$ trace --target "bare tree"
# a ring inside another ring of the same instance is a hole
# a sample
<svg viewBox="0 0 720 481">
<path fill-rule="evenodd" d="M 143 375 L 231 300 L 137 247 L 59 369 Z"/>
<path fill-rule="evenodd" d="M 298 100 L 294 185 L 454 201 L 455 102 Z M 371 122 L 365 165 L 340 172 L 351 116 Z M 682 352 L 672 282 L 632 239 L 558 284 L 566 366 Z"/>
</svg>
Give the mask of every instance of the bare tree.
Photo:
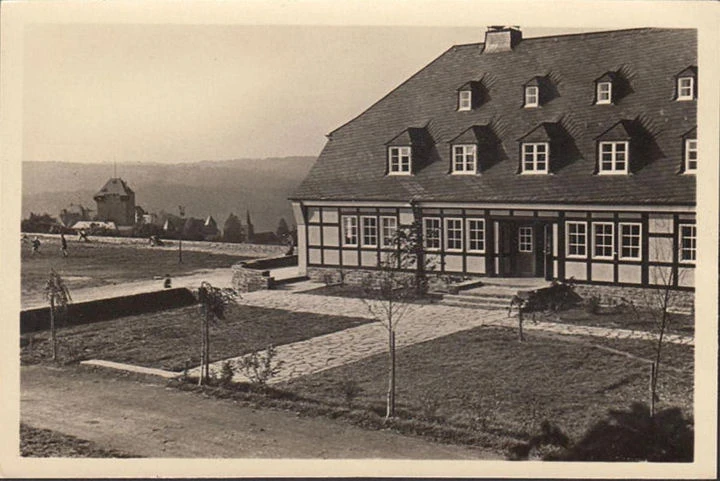
<svg viewBox="0 0 720 481">
<path fill-rule="evenodd" d="M 58 314 L 66 312 L 68 303 L 72 301 L 70 293 L 61 276 L 55 270 L 51 268 L 49 277 L 45 287 L 45 294 L 50 304 L 50 321 L 51 341 L 52 357 L 53 361 L 57 361 L 57 348 L 56 321 Z"/>
<path fill-rule="evenodd" d="M 418 304 L 414 302 L 422 298 L 427 289 L 427 278 L 426 273 L 431 267 L 422 254 L 422 238 L 418 222 L 407 228 L 398 229 L 393 238 L 394 250 L 386 254 L 379 264 L 378 269 L 365 275 L 362 282 L 364 296 L 363 300 L 373 318 L 385 328 L 388 334 L 388 386 L 386 400 L 386 420 L 394 417 L 396 401 L 396 335 L 399 322 Z"/>
<path fill-rule="evenodd" d="M 229 303 L 237 297 L 237 293 L 232 289 L 224 289 L 213 287 L 208 281 L 203 281 L 199 287 L 197 295 L 201 310 L 201 340 L 200 373 L 198 377 L 198 385 L 201 385 L 210 378 L 210 324 L 225 319 L 225 314 Z"/>
</svg>

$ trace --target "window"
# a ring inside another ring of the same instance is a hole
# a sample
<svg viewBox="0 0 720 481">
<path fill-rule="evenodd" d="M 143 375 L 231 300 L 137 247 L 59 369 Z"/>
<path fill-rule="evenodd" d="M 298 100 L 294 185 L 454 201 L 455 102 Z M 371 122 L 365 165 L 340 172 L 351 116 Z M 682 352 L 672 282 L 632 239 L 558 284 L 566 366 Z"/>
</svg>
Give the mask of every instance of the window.
<svg viewBox="0 0 720 481">
<path fill-rule="evenodd" d="M 600 154 L 599 173 L 628 173 L 628 146 L 630 144 L 626 141 L 620 141 L 618 142 L 600 142 L 599 148 Z"/>
<path fill-rule="evenodd" d="M 620 259 L 635 260 L 641 260 L 641 224 L 637 223 L 619 223 L 620 233 Z"/>
<path fill-rule="evenodd" d="M 407 145 L 402 147 L 389 147 L 389 168 L 388 172 L 391 174 L 400 174 L 407 175 L 411 174 L 411 148 Z"/>
<path fill-rule="evenodd" d="M 463 226 L 462 219 L 452 218 L 445 218 L 446 244 L 446 251 L 462 251 L 463 247 Z"/>
<path fill-rule="evenodd" d="M 439 218 L 424 218 L 423 223 L 423 235 L 425 248 L 429 250 L 439 250 L 441 247 L 441 223 Z"/>
<path fill-rule="evenodd" d="M 679 77 L 677 80 L 677 100 L 681 101 L 684 100 L 690 100 L 694 99 L 694 77 Z"/>
<path fill-rule="evenodd" d="M 476 145 L 455 145 L 453 148 L 453 173 L 473 174 L 476 173 L 477 155 L 477 149 Z"/>
<path fill-rule="evenodd" d="M 549 143 L 522 143 L 522 173 L 548 173 L 548 159 Z"/>
<path fill-rule="evenodd" d="M 460 91 L 459 90 L 458 109 L 460 111 L 467 111 L 472 109 L 472 90 L 464 90 Z"/>
<path fill-rule="evenodd" d="M 539 86 L 525 86 L 525 98 L 524 107 L 535 107 L 539 106 Z"/>
<path fill-rule="evenodd" d="M 679 233 L 680 237 L 679 241 L 680 249 L 680 261 L 693 262 L 696 260 L 696 225 L 682 224 L 679 227 Z"/>
<path fill-rule="evenodd" d="M 343 246 L 357 246 L 358 242 L 358 225 L 356 216 L 342 216 L 343 234 Z"/>
<path fill-rule="evenodd" d="M 612 104 L 612 82 L 598 82 L 596 86 L 596 104 Z"/>
<path fill-rule="evenodd" d="M 519 227 L 518 236 L 518 252 L 533 252 L 533 227 L 528 226 Z"/>
<path fill-rule="evenodd" d="M 382 247 L 393 247 L 394 245 L 395 236 L 397 231 L 397 218 L 389 216 L 382 216 L 381 219 L 381 231 Z"/>
<path fill-rule="evenodd" d="M 587 224 L 584 222 L 579 222 L 569 221 L 566 223 L 567 235 L 567 257 L 584 258 L 587 256 Z"/>
<path fill-rule="evenodd" d="M 698 156 L 697 145 L 697 139 L 685 139 L 685 172 L 695 172 L 697 169 Z"/>
<path fill-rule="evenodd" d="M 485 252 L 485 219 L 467 219 L 468 245 L 468 252 L 483 253 Z"/>
<path fill-rule="evenodd" d="M 362 246 L 369 247 L 373 247 L 377 246 L 378 235 L 377 222 L 377 218 L 369 216 L 361 216 L 362 228 L 362 235 L 361 239 L 362 243 Z"/>
<path fill-rule="evenodd" d="M 614 223 L 593 223 L 594 237 L 593 258 L 602 259 L 612 259 L 614 255 Z"/>
</svg>

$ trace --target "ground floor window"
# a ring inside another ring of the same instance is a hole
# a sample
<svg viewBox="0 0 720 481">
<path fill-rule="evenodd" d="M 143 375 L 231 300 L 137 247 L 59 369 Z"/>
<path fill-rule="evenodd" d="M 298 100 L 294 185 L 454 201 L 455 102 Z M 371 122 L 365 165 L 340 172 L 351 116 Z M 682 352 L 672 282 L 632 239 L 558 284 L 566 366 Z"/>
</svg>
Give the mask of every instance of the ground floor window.
<svg viewBox="0 0 720 481">
<path fill-rule="evenodd" d="M 342 216 L 343 236 L 343 245 L 348 246 L 357 246 L 358 242 L 358 222 L 356 216 Z"/>
<path fill-rule="evenodd" d="M 619 223 L 620 233 L 620 259 L 641 260 L 641 224 L 637 223 Z"/>
<path fill-rule="evenodd" d="M 441 223 L 440 218 L 423 218 L 423 230 L 424 248 L 431 250 L 439 250 L 441 247 Z"/>
<path fill-rule="evenodd" d="M 685 261 L 694 262 L 696 259 L 696 225 L 681 224 L 679 227 L 679 232 L 680 240 L 679 238 L 680 250 L 680 260 Z"/>
<path fill-rule="evenodd" d="M 583 222 L 570 221 L 566 223 L 567 237 L 567 257 L 576 257 L 585 258 L 587 255 L 587 224 Z"/>
<path fill-rule="evenodd" d="M 468 252 L 484 253 L 485 249 L 485 223 L 484 219 L 467 219 L 468 245 Z"/>
<path fill-rule="evenodd" d="M 445 218 L 446 244 L 446 250 L 451 251 L 462 251 L 463 247 L 463 226 L 462 219 L 454 218 Z"/>
<path fill-rule="evenodd" d="M 593 223 L 594 235 L 594 240 L 593 257 L 599 259 L 612 259 L 614 252 L 614 223 L 609 223 L 599 222 L 597 223 Z"/>
<path fill-rule="evenodd" d="M 369 216 L 361 216 L 362 226 L 362 245 L 368 247 L 373 247 L 377 246 L 378 231 L 377 228 L 377 218 Z"/>
<path fill-rule="evenodd" d="M 393 245 L 395 236 L 397 232 L 397 218 L 390 216 L 382 216 L 381 219 L 381 231 L 382 247 L 392 247 Z"/>
</svg>

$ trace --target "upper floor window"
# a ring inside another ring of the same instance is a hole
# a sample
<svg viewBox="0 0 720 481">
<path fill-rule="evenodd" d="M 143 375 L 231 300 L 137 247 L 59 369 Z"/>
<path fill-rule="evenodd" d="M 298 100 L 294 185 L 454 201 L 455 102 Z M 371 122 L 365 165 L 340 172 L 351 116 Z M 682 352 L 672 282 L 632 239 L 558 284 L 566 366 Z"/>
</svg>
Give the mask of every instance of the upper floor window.
<svg viewBox="0 0 720 481">
<path fill-rule="evenodd" d="M 423 231 L 424 247 L 428 250 L 439 250 L 441 247 L 441 223 L 440 218 L 429 217 L 423 219 Z"/>
<path fill-rule="evenodd" d="M 388 174 L 405 175 L 411 175 L 411 146 L 402 146 L 400 147 L 388 147 L 388 163 L 389 161 L 388 170 Z"/>
<path fill-rule="evenodd" d="M 381 216 L 381 239 L 382 247 L 393 247 L 395 241 L 395 237 L 397 232 L 397 217 L 391 216 Z"/>
<path fill-rule="evenodd" d="M 689 224 L 681 224 L 679 227 L 679 234 L 680 260 L 687 262 L 695 262 L 696 258 L 696 226 Z"/>
<path fill-rule="evenodd" d="M 603 81 L 601 82 L 597 82 L 596 87 L 596 104 L 612 104 L 612 83 L 608 81 Z"/>
<path fill-rule="evenodd" d="M 694 99 L 694 77 L 679 77 L 677 81 L 678 82 L 677 89 L 678 93 L 677 100 L 690 100 Z"/>
<path fill-rule="evenodd" d="M 362 216 L 361 221 L 362 231 L 361 242 L 362 246 L 367 247 L 376 247 L 378 238 L 377 218 L 373 216 Z"/>
<path fill-rule="evenodd" d="M 548 173 L 549 143 L 543 142 L 538 143 L 522 143 L 522 173 Z"/>
<path fill-rule="evenodd" d="M 602 174 L 615 173 L 624 174 L 628 174 L 629 146 L 629 142 L 625 141 L 615 141 L 611 142 L 599 142 L 599 151 L 600 159 L 598 172 Z"/>
<path fill-rule="evenodd" d="M 452 173 L 469 174 L 475 174 L 477 171 L 477 145 L 453 145 L 453 160 L 452 164 L 453 166 Z"/>
<path fill-rule="evenodd" d="M 697 139 L 685 139 L 685 172 L 696 172 L 697 168 L 698 158 Z"/>
<path fill-rule="evenodd" d="M 342 216 L 343 238 L 343 246 L 358 246 L 358 220 L 356 216 Z"/>
<path fill-rule="evenodd" d="M 524 107 L 539 107 L 539 86 L 526 86 L 525 88 L 524 103 Z"/>
<path fill-rule="evenodd" d="M 467 111 L 472 109 L 472 90 L 460 90 L 458 93 L 458 111 Z"/>
</svg>

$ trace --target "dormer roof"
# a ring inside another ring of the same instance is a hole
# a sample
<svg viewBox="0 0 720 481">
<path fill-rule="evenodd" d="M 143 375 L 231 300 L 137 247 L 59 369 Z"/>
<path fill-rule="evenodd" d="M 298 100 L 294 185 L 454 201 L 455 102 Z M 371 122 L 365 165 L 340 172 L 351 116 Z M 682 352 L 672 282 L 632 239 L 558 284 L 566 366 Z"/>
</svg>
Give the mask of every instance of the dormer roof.
<svg viewBox="0 0 720 481">
<path fill-rule="evenodd" d="M 633 120 L 622 119 L 614 124 L 595 138 L 597 141 L 617 141 L 630 140 L 637 135 L 638 129 Z"/>
<path fill-rule="evenodd" d="M 518 139 L 521 142 L 549 142 L 562 140 L 565 134 L 564 130 L 558 122 L 543 122 Z"/>
<path fill-rule="evenodd" d="M 677 72 L 676 77 L 697 77 L 697 74 L 698 70 L 696 66 L 689 66 L 678 73 Z"/>
<path fill-rule="evenodd" d="M 455 144 L 473 144 L 484 143 L 493 136 L 491 128 L 487 125 L 473 125 L 455 137 L 449 140 L 448 143 Z"/>
<path fill-rule="evenodd" d="M 616 72 L 612 71 L 608 71 L 599 77 L 595 79 L 596 84 L 597 83 L 604 82 L 614 82 L 618 79 L 618 75 Z"/>
<path fill-rule="evenodd" d="M 389 141 L 384 144 L 388 146 L 424 146 L 427 142 L 427 135 L 428 137 L 427 129 L 423 127 L 408 127 Z"/>
<path fill-rule="evenodd" d="M 481 86 L 481 81 L 476 80 L 472 80 L 464 83 L 456 89 L 458 90 L 456 91 L 478 90 Z"/>
</svg>

